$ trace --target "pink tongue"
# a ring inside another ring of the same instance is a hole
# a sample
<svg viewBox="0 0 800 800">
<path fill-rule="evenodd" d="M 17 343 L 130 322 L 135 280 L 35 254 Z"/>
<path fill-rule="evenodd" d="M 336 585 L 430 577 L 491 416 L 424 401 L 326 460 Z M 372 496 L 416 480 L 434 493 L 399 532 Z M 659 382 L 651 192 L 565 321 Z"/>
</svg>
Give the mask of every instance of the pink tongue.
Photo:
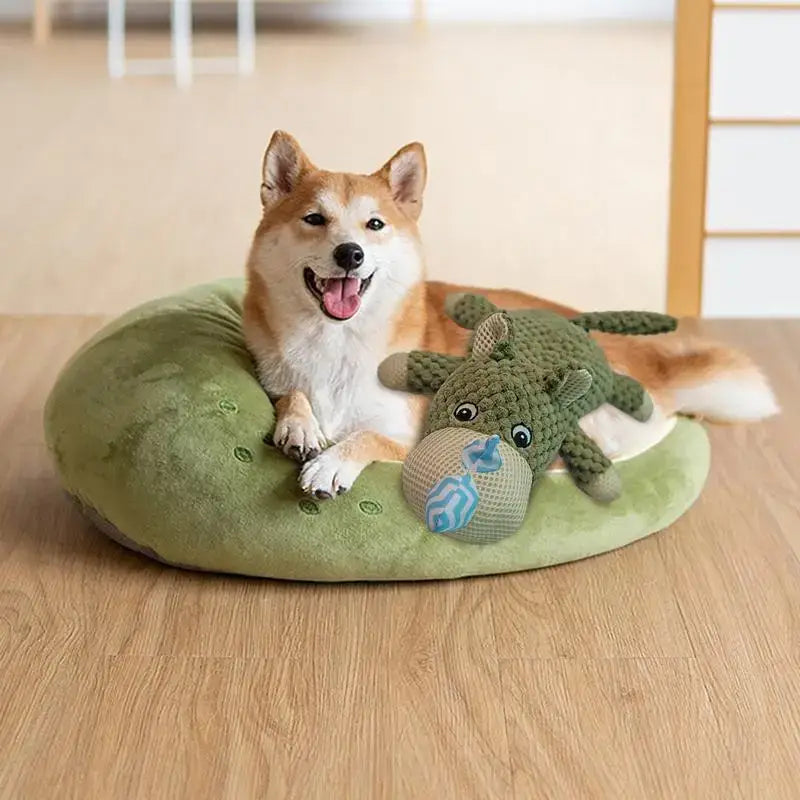
<svg viewBox="0 0 800 800">
<path fill-rule="evenodd" d="M 323 296 L 323 304 L 326 311 L 332 316 L 338 319 L 345 320 L 350 318 L 359 310 L 361 299 L 358 293 L 361 281 L 357 278 L 346 277 L 348 278 L 331 278 L 327 280 Z"/>
</svg>

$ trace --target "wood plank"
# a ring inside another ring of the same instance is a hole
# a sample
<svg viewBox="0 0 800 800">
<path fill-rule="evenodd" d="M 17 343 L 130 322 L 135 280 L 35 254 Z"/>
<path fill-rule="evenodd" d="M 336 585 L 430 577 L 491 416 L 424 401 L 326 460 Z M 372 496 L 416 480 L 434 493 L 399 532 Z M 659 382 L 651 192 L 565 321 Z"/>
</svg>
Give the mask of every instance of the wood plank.
<svg viewBox="0 0 800 800">
<path fill-rule="evenodd" d="M 776 800 L 794 800 L 800 796 L 800 771 L 797 767 L 800 756 L 800 669 L 797 662 L 776 663 L 766 667 L 749 667 L 725 658 L 700 659 L 699 669 L 704 680 L 715 717 L 743 796 L 749 798 L 768 798 Z"/>
<path fill-rule="evenodd" d="M 757 426 L 712 427 L 713 473 L 697 505 L 670 530 L 608 555 L 543 571 L 462 581 L 413 584 L 315 586 L 196 574 L 161 567 L 104 539 L 66 502 L 55 479 L 41 437 L 41 409 L 57 368 L 101 322 L 95 318 L 0 318 L 0 428 L 8 447 L 0 468 L 0 747 L 0 797 L 81 796 L 196 796 L 208 791 L 219 797 L 589 797 L 797 797 L 800 754 L 800 494 L 796 476 L 799 375 L 800 321 L 686 321 L 685 328 L 741 345 L 764 365 L 786 407 L 783 416 Z"/>
<path fill-rule="evenodd" d="M 654 537 L 625 549 L 584 561 L 529 573 L 521 573 L 495 578 L 496 596 L 493 601 L 498 653 L 500 657 L 553 658 L 590 658 L 692 656 L 692 649 Z M 667 532 L 664 536 L 679 536 L 679 532 Z"/>
<path fill-rule="evenodd" d="M 703 234 L 705 211 L 712 4 L 711 0 L 677 0 L 675 39 L 670 214 L 667 289 L 667 308 L 670 313 L 682 316 L 699 315 L 701 306 Z"/>
<path fill-rule="evenodd" d="M 14 624 L 14 616 L 9 617 L 9 590 L 0 588 L 0 673 L 3 677 L 0 687 L 0 753 L 4 754 L 0 771 L 0 798 L 87 797 L 88 779 L 86 769 L 89 740 L 98 730 L 107 736 L 111 734 L 100 715 L 99 696 L 103 686 L 101 662 L 70 653 L 62 641 L 41 642 L 24 650 L 5 648 L 6 636 L 2 629 Z M 22 617 L 16 621 L 22 628 L 29 622 Z M 111 758 L 105 765 L 107 770 L 113 762 Z"/>
<path fill-rule="evenodd" d="M 742 797 L 728 753 L 720 740 L 718 728 L 702 679 L 692 659 L 532 660 L 502 660 L 501 669 L 507 713 L 515 798 L 652 798 Z"/>
</svg>

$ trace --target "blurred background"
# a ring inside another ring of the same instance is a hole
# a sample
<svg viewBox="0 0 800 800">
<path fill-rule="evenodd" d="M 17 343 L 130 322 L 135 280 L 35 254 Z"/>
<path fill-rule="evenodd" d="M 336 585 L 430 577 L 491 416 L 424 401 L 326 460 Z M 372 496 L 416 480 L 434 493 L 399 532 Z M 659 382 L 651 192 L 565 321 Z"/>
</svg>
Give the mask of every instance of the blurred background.
<svg viewBox="0 0 800 800">
<path fill-rule="evenodd" d="M 487 285 L 509 285 L 582 307 L 665 306 L 672 63 L 672 3 L 667 0 L 428 0 L 371 0 L 258 3 L 253 74 L 197 75 L 182 89 L 171 75 L 108 76 L 106 3 L 89 0 L 0 0 L 0 82 L 5 120 L 0 129 L 0 228 L 0 312 L 115 313 L 150 297 L 224 275 L 240 274 L 259 212 L 260 159 L 272 129 L 280 127 L 294 134 L 319 166 L 350 171 L 371 172 L 407 141 L 418 139 L 427 147 L 430 173 L 422 225 L 431 277 Z M 170 57 L 170 3 L 129 1 L 126 12 L 126 58 Z M 195 57 L 222 57 L 236 54 L 236 3 L 192 3 Z M 35 11 L 51 16 L 52 32 L 41 19 L 31 29 Z"/>
</svg>

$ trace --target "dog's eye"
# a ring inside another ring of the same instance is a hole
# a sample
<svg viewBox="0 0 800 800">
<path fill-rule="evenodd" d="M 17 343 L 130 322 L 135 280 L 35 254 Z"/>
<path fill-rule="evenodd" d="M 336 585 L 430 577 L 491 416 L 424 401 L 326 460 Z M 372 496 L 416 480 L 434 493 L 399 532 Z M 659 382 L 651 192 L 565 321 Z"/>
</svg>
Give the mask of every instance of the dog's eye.
<svg viewBox="0 0 800 800">
<path fill-rule="evenodd" d="M 307 224 L 313 226 L 320 226 L 325 225 L 326 221 L 325 217 L 321 214 L 317 213 L 309 213 L 301 219 Z"/>
<path fill-rule="evenodd" d="M 474 420 L 478 414 L 478 408 L 473 404 L 465 401 L 457 406 L 453 413 L 455 419 L 461 422 L 468 422 Z"/>
<path fill-rule="evenodd" d="M 512 428 L 511 433 L 513 441 L 518 448 L 525 448 L 530 445 L 532 436 L 529 428 L 520 422 Z"/>
<path fill-rule="evenodd" d="M 375 231 L 379 231 L 385 227 L 385 223 L 381 220 L 377 218 L 370 218 L 366 224 L 368 229 Z"/>
</svg>

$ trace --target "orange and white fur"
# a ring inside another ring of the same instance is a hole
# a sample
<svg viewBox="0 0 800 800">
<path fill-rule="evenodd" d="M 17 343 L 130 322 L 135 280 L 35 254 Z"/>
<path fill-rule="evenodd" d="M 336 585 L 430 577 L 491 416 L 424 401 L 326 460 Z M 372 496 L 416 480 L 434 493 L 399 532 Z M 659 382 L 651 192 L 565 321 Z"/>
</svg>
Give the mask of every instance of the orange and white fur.
<svg viewBox="0 0 800 800">
<path fill-rule="evenodd" d="M 444 296 L 468 288 L 427 281 L 417 225 L 426 178 L 424 147 L 416 143 L 404 147 L 380 169 L 369 176 L 329 172 L 315 168 L 293 137 L 280 131 L 274 134 L 264 155 L 261 191 L 263 216 L 255 234 L 247 265 L 247 290 L 244 303 L 244 331 L 264 389 L 276 401 L 277 420 L 273 439 L 285 454 L 302 463 L 299 480 L 303 490 L 323 499 L 349 490 L 362 470 L 374 460 L 401 460 L 417 439 L 427 406 L 424 399 L 384 388 L 377 379 L 377 365 L 392 352 L 422 349 L 463 354 L 468 334 L 443 316 Z M 661 436 L 668 419 L 678 411 L 723 421 L 757 420 L 778 410 L 771 389 L 760 371 L 745 355 L 729 348 L 672 334 L 642 338 L 597 335 L 614 369 L 639 378 L 654 398 L 658 411 L 650 423 L 638 423 L 606 406 L 585 417 L 581 424 L 611 457 L 637 452 Z M 566 312 L 571 310 L 519 292 L 479 289 L 501 308 L 544 307 Z"/>
</svg>

